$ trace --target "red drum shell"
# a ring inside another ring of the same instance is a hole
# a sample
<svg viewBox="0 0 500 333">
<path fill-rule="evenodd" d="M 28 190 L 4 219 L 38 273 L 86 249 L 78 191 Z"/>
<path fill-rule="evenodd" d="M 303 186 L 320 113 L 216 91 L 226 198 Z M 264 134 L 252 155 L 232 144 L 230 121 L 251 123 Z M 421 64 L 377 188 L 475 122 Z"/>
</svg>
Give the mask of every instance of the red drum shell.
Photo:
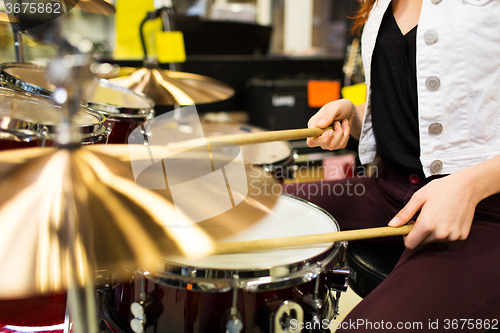
<svg viewBox="0 0 500 333">
<path fill-rule="evenodd" d="M 67 297 L 63 294 L 49 295 L 25 299 L 5 300 L 0 300 L 0 332 L 28 332 L 39 331 L 43 328 L 46 328 L 41 332 L 52 332 L 63 333 L 65 320 Z"/>
</svg>

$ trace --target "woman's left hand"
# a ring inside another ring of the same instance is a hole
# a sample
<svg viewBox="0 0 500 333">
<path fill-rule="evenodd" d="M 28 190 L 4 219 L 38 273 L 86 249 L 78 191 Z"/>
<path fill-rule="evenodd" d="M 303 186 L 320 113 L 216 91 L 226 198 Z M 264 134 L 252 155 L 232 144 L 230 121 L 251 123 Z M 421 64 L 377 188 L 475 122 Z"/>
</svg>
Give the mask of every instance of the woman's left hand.
<svg viewBox="0 0 500 333">
<path fill-rule="evenodd" d="M 481 199 L 474 191 L 473 186 L 468 182 L 467 177 L 461 177 L 462 173 L 459 172 L 448 176 L 434 180 L 430 182 L 415 193 L 407 204 L 391 221 L 389 225 L 394 227 L 403 225 L 410 221 L 419 210 L 420 213 L 411 232 L 405 237 L 405 246 L 410 249 L 417 247 L 420 244 L 424 244 L 436 241 L 453 241 L 466 239 L 469 234 L 476 206 Z"/>
</svg>

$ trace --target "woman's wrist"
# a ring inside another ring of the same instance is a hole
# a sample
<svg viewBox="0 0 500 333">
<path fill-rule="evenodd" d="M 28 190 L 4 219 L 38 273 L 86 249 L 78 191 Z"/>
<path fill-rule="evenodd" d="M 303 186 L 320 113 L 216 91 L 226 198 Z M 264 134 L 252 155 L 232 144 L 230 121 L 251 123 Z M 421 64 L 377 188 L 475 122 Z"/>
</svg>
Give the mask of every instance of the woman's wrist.
<svg viewBox="0 0 500 333">
<path fill-rule="evenodd" d="M 359 140 L 360 135 L 361 133 L 362 121 L 364 113 L 365 105 L 366 104 L 359 105 L 355 105 L 349 100 L 345 100 L 349 103 L 345 106 L 351 108 L 350 117 L 348 117 L 349 124 L 350 128 L 350 132 L 351 136 Z"/>
<path fill-rule="evenodd" d="M 486 198 L 492 195 L 500 192 L 500 155 L 493 158 L 466 168 L 456 172 L 454 175 L 464 182 L 464 189 L 470 190 L 472 197 L 471 199 L 477 202 L 477 203 Z"/>
</svg>

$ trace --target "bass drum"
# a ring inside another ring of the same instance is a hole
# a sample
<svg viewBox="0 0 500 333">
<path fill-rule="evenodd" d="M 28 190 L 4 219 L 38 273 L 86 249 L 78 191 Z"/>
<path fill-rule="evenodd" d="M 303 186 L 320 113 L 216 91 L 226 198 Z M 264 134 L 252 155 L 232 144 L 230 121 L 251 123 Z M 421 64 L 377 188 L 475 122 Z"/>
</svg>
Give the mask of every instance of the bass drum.
<svg viewBox="0 0 500 333">
<path fill-rule="evenodd" d="M 33 147 L 52 146 L 56 137 L 56 128 L 62 118 L 62 111 L 61 107 L 54 105 L 51 99 L 5 88 L 0 88 L 0 150 Z M 79 111 L 73 118 L 73 124 L 82 135 L 81 139 L 83 144 L 92 144 L 100 142 L 105 142 L 107 137 L 107 132 L 104 125 L 105 117 L 99 113 L 82 106 Z"/>
<path fill-rule="evenodd" d="M 110 133 L 108 139 L 108 143 L 127 143 L 128 135 L 136 128 L 142 126 L 145 134 L 148 132 L 143 123 L 154 117 L 154 102 L 148 97 L 142 94 L 115 84 L 103 79 L 94 79 L 89 91 L 93 91 L 88 96 L 84 96 L 86 106 L 101 113 L 106 117 L 106 121 L 105 125 Z M 6 87 L 31 93 L 47 97 L 51 97 L 55 86 L 48 82 L 45 75 L 46 67 L 28 63 L 3 63 L 0 67 L 1 84 Z"/>
<path fill-rule="evenodd" d="M 336 243 L 286 248 L 282 249 L 210 256 L 199 260 L 191 260 L 180 257 L 170 258 L 161 263 L 159 270 L 143 272 L 127 283 L 119 284 L 104 300 L 102 319 L 110 332 L 189 332 L 299 332 L 305 323 L 325 325 L 337 314 L 339 290 L 345 288 L 347 272 L 339 267 L 343 267 L 344 244 Z M 272 213 L 238 235 L 230 237 L 227 241 L 240 241 L 313 234 L 339 231 L 338 226 L 334 218 L 325 211 L 301 199 L 282 195 Z"/>
</svg>

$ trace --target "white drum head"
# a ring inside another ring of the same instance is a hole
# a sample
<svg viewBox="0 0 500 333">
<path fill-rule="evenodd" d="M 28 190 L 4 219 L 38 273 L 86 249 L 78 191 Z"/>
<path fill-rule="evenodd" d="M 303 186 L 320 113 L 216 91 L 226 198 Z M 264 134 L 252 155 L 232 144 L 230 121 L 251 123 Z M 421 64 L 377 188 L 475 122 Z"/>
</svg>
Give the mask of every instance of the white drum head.
<svg viewBox="0 0 500 333">
<path fill-rule="evenodd" d="M 19 92 L 7 89 L 0 89 L 0 118 L 6 117 L 27 122 L 34 123 L 44 126 L 53 126 L 59 124 L 62 119 L 62 111 L 61 107 L 54 105 L 50 99 L 31 95 L 23 92 Z M 101 117 L 84 107 L 81 107 L 79 112 L 72 119 L 73 125 L 78 126 L 90 126 L 98 124 L 103 121 Z"/>
<path fill-rule="evenodd" d="M 242 155 L 245 162 L 259 165 L 270 164 L 285 160 L 290 157 L 292 153 L 290 145 L 286 142 L 282 141 L 272 142 L 241 146 Z M 240 124 L 223 123 L 209 122 L 203 121 L 202 124 L 204 135 L 207 137 L 225 135 L 251 133 L 258 132 L 262 132 L 263 130 L 253 126 Z"/>
<path fill-rule="evenodd" d="M 329 233 L 338 231 L 335 220 L 327 213 L 321 209 L 307 202 L 297 198 L 285 196 L 281 196 L 273 210 L 273 214 L 268 215 L 251 227 L 225 240 L 228 242 L 267 239 L 294 236 L 301 236 L 324 233 Z M 328 243 L 278 249 L 258 251 L 234 254 L 214 255 L 198 260 L 191 260 L 181 257 L 169 257 L 168 261 L 178 265 L 212 269 L 243 270 L 267 269 L 275 267 L 279 269 L 284 266 L 309 259 L 318 255 L 330 248 L 332 244 Z"/>
<path fill-rule="evenodd" d="M 154 106 L 152 100 L 145 96 L 134 91 L 112 83 L 108 80 L 101 79 L 95 80 L 91 97 L 86 98 L 91 106 L 94 106 L 99 104 L 116 108 L 117 112 L 124 108 L 136 109 L 141 110 L 146 109 L 150 109 Z M 97 110 L 102 111 L 97 106 Z M 107 108 L 103 111 L 109 111 Z"/>
</svg>

